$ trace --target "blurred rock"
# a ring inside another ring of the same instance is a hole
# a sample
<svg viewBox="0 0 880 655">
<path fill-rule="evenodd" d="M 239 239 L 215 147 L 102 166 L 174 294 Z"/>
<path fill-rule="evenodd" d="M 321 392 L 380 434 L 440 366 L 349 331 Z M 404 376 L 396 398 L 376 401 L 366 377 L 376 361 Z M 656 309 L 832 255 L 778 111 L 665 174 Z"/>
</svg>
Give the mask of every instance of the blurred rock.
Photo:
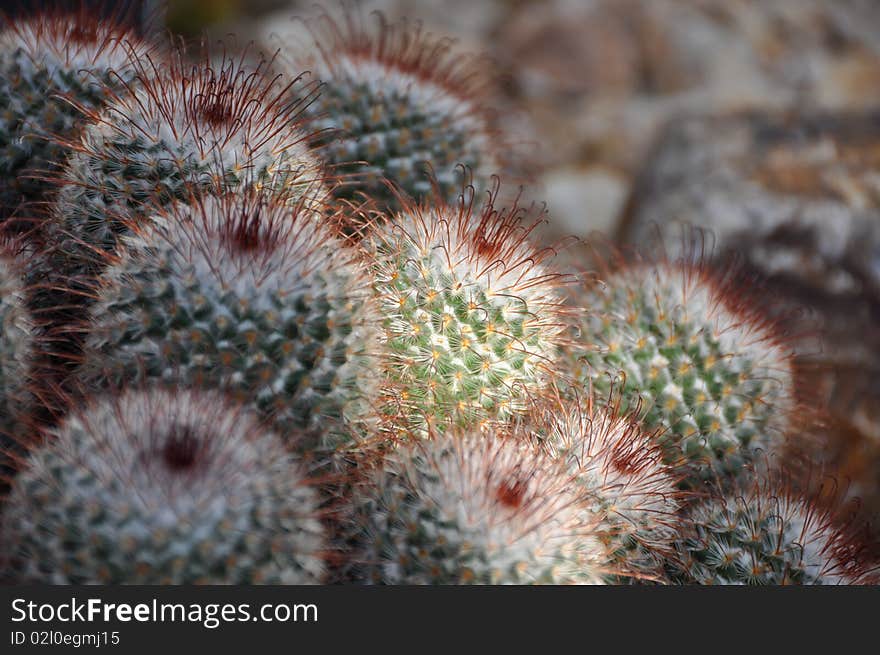
<svg viewBox="0 0 880 655">
<path fill-rule="evenodd" d="M 685 225 L 707 228 L 714 237 L 713 258 L 718 262 L 741 261 L 752 272 L 767 280 L 771 291 L 780 298 L 780 316 L 786 317 L 786 326 L 798 339 L 799 358 L 809 372 L 807 388 L 830 406 L 834 427 L 823 454 L 843 481 L 851 483 L 850 493 L 861 496 L 880 527 L 880 111 L 851 113 L 750 113 L 722 118 L 683 118 L 666 129 L 637 181 L 621 231 L 622 241 L 643 245 L 658 236 L 673 255 L 690 246 Z"/>
<path fill-rule="evenodd" d="M 607 234 L 612 232 L 627 194 L 628 180 L 620 174 L 612 170 L 599 167 L 580 168 L 566 167 L 549 170 L 539 181 L 539 185 L 543 190 L 552 224 L 556 231 L 568 234 L 586 235 L 593 231 L 599 231 Z"/>
<path fill-rule="evenodd" d="M 639 163 L 658 126 L 681 111 L 713 113 L 750 108 L 812 107 L 816 108 L 865 107 L 880 103 L 880 5 L 846 1 L 789 0 L 590 0 L 578 2 L 558 0 L 547 3 L 527 3 L 510 17 L 500 32 L 499 60 L 507 63 L 519 97 L 537 112 L 549 112 L 548 125 L 555 133 L 549 159 L 570 158 L 575 150 L 629 170 Z M 578 139 L 571 138 L 572 124 Z"/>
</svg>

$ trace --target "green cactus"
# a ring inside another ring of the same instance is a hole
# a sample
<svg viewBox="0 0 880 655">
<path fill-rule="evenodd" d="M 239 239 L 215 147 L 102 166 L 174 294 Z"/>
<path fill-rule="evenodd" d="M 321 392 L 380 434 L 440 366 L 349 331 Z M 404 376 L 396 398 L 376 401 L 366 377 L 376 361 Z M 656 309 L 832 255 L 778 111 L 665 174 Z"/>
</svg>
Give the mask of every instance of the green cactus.
<svg viewBox="0 0 880 655">
<path fill-rule="evenodd" d="M 662 460 L 662 454 L 650 435 L 643 432 L 634 418 L 609 411 L 587 411 L 578 404 L 553 405 L 543 425 L 549 426 L 548 443 L 558 457 L 565 462 L 586 498 L 586 503 L 600 522 L 595 533 L 606 544 L 611 560 L 609 567 L 616 574 L 609 577 L 609 582 L 645 581 L 666 582 L 664 562 L 674 548 L 674 542 L 680 531 L 681 492 L 676 489 L 676 475 Z"/>
<path fill-rule="evenodd" d="M 504 150 L 488 110 L 485 87 L 476 58 L 455 53 L 448 39 L 436 39 L 422 31 L 420 25 L 390 24 L 378 13 L 378 29 L 370 30 L 352 13 L 339 22 L 325 15 L 310 25 L 315 44 L 311 50 L 285 43 L 282 48 L 294 73 L 310 69 L 321 82 L 320 93 L 305 109 L 319 127 L 329 131 L 320 140 L 322 153 L 335 173 L 348 179 L 335 190 L 338 197 L 355 199 L 364 193 L 382 209 L 393 212 L 402 208 L 397 190 L 416 200 L 436 195 L 451 203 L 458 197 L 468 166 L 479 189 L 488 188 L 491 176 L 502 171 L 498 152 Z M 387 187 L 386 180 L 392 182 L 396 190 Z"/>
<path fill-rule="evenodd" d="M 759 450 L 773 451 L 792 416 L 794 407 L 794 375 L 790 351 L 781 343 L 769 321 L 760 316 L 760 308 L 746 305 L 733 282 L 691 263 L 637 264 L 610 274 L 603 284 L 591 286 L 582 301 L 589 310 L 573 353 L 578 360 L 575 378 L 583 388 L 592 387 L 602 398 L 613 383 L 620 387 L 623 410 L 643 409 L 646 429 L 657 430 L 667 462 L 676 464 L 683 460 L 692 464 L 692 484 L 711 476 L 736 476 Z"/>
<path fill-rule="evenodd" d="M 125 237 L 125 253 L 106 272 L 94 304 L 80 375 L 87 387 L 118 386 L 139 378 L 228 390 L 241 401 L 251 403 L 285 436 L 297 434 L 304 440 L 291 444 L 304 450 L 330 448 L 349 435 L 340 419 L 356 421 L 367 416 L 378 385 L 372 363 L 378 332 L 365 269 L 356 262 L 357 252 L 345 247 L 328 224 L 317 221 L 309 210 L 298 211 L 268 193 L 255 193 L 206 198 L 182 204 L 153 218 L 154 224 Z"/>
<path fill-rule="evenodd" d="M 65 168 L 53 216 L 55 259 L 52 266 L 67 276 L 100 270 L 130 225 L 147 218 L 154 208 L 206 194 L 220 194 L 247 187 L 268 188 L 286 196 L 289 202 L 320 212 L 327 192 L 322 168 L 305 143 L 308 135 L 301 131 L 302 122 L 286 99 L 292 85 L 281 86 L 277 79 L 266 77 L 261 63 L 250 71 L 243 63 L 224 58 L 217 63 L 188 63 L 184 53 L 177 53 L 164 68 L 147 60 L 136 63 L 138 87 L 118 96 L 101 112 L 92 112 L 79 144 Z"/>
<path fill-rule="evenodd" d="M 55 430 L 50 441 L 31 452 L 24 469 L 15 480 L 2 519 L 2 554 L 14 582 L 65 584 L 110 583 L 120 584 L 253 583 L 309 584 L 319 582 L 324 574 L 325 531 L 318 517 L 318 493 L 306 483 L 299 463 L 285 451 L 275 435 L 265 432 L 251 415 L 230 406 L 220 395 L 183 392 L 175 389 L 130 392 L 116 399 L 103 400 L 72 414 Z"/>
<path fill-rule="evenodd" d="M 756 483 L 750 491 L 715 496 L 691 510 L 692 528 L 681 535 L 677 544 L 679 556 L 670 560 L 674 578 L 684 584 L 812 585 L 857 584 L 863 581 L 863 572 L 859 572 L 859 558 L 851 553 L 852 546 L 844 532 L 833 523 L 831 515 L 806 498 L 801 498 L 786 490 L 775 490 L 766 483 Z"/>
<path fill-rule="evenodd" d="M 388 455 L 354 491 L 351 523 L 358 531 L 354 579 L 360 582 L 386 584 L 601 584 L 605 553 L 601 542 L 592 535 L 593 517 L 581 507 L 566 468 L 524 440 L 470 432 L 455 435 L 453 439 L 416 440 L 403 443 Z"/>
<path fill-rule="evenodd" d="M 127 28 L 111 20 L 100 22 L 84 9 L 77 12 L 46 11 L 31 18 L 17 21 L 0 18 L 0 112 L 0 222 L 17 213 L 23 216 L 34 210 L 38 202 L 46 199 L 49 186 L 47 179 L 56 176 L 68 153 L 68 141 L 74 139 L 83 123 L 82 110 L 97 110 L 134 79 L 132 61 L 147 56 L 151 49 Z"/>
<path fill-rule="evenodd" d="M 551 249 L 538 250 L 529 244 L 531 226 L 524 224 L 520 208 L 497 210 L 490 199 L 480 211 L 464 198 L 458 205 L 411 205 L 389 222 L 377 226 L 364 240 L 372 262 L 375 295 L 379 302 L 384 328 L 385 374 L 402 432 L 423 431 L 431 421 L 436 428 L 451 421 L 464 425 L 506 420 L 527 410 L 529 399 L 540 394 L 552 378 L 562 329 L 563 306 L 557 291 L 564 278 L 550 267 Z"/>
</svg>

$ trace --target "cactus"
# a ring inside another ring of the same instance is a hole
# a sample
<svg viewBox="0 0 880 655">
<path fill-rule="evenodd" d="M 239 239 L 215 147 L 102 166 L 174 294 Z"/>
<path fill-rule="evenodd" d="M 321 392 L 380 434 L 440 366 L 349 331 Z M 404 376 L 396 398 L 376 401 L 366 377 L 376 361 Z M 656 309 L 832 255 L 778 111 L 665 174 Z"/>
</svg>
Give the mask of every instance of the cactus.
<svg viewBox="0 0 880 655">
<path fill-rule="evenodd" d="M 795 377 L 790 350 L 782 343 L 771 322 L 763 318 L 759 306 L 750 305 L 731 275 L 726 277 L 695 264 L 683 262 L 638 263 L 610 274 L 602 285 L 592 286 L 582 300 L 590 315 L 584 320 L 579 341 L 573 352 L 579 359 L 576 381 L 604 395 L 615 376 L 622 373 L 621 389 L 624 410 L 644 405 L 646 429 L 656 430 L 667 461 L 676 465 L 682 458 L 692 464 L 691 484 L 712 475 L 735 477 L 759 450 L 773 451 L 792 417 L 795 405 Z"/>
<path fill-rule="evenodd" d="M 674 550 L 674 543 L 682 525 L 678 515 L 681 505 L 681 492 L 676 489 L 677 475 L 662 460 L 662 454 L 650 434 L 646 434 L 633 416 L 622 415 L 613 410 L 587 411 L 579 402 L 553 405 L 543 424 L 549 427 L 548 443 L 558 457 L 564 461 L 586 497 L 588 505 L 600 521 L 596 533 L 607 546 L 611 559 L 609 568 L 617 573 L 609 582 L 636 580 L 666 581 L 664 562 Z"/>
<path fill-rule="evenodd" d="M 335 189 L 339 198 L 354 198 L 365 194 L 382 209 L 391 212 L 402 209 L 399 191 L 416 200 L 436 196 L 453 203 L 464 180 L 463 164 L 472 170 L 479 189 L 489 188 L 490 176 L 501 171 L 500 154 L 504 149 L 487 106 L 486 81 L 481 79 L 479 63 L 474 57 L 455 53 L 449 39 L 437 39 L 423 32 L 420 25 L 390 24 L 378 13 L 378 30 L 367 29 L 356 12 L 350 12 L 340 21 L 326 14 L 310 24 L 315 48 L 282 46 L 293 71 L 311 70 L 322 83 L 319 96 L 306 109 L 318 127 L 328 130 L 321 138 L 322 154 L 336 173 L 348 179 Z"/>
<path fill-rule="evenodd" d="M 163 207 L 175 201 L 187 201 L 200 194 L 220 194 L 250 186 L 270 188 L 286 196 L 290 202 L 320 212 L 326 191 L 321 166 L 305 144 L 308 135 L 301 130 L 302 122 L 286 98 L 295 81 L 285 86 L 265 76 L 262 63 L 252 70 L 224 56 L 215 66 L 206 62 L 189 64 L 180 51 L 163 67 L 146 58 L 135 65 L 138 86 L 115 96 L 103 111 L 89 111 L 89 122 L 64 171 L 54 213 L 56 233 L 56 255 L 62 259 L 53 266 L 67 274 L 100 270 L 106 259 L 104 253 L 115 251 L 118 238 L 134 222 L 145 219 L 154 207 Z"/>
<path fill-rule="evenodd" d="M 86 387 L 115 386 L 140 378 L 230 390 L 239 400 L 253 403 L 284 437 L 295 434 L 313 437 L 292 445 L 308 450 L 333 446 L 335 437 L 347 434 L 337 419 L 359 420 L 368 414 L 375 382 L 371 380 L 374 334 L 378 336 L 366 272 L 355 260 L 357 253 L 343 246 L 328 223 L 316 222 L 309 209 L 296 210 L 266 192 L 212 197 L 180 204 L 154 218 L 154 223 L 126 237 L 125 254 L 107 271 L 95 301 L 80 374 Z"/>
<path fill-rule="evenodd" d="M 844 529 L 834 525 L 830 513 L 808 498 L 803 498 L 780 486 L 764 481 L 755 483 L 746 491 L 718 493 L 693 509 L 690 516 L 692 528 L 682 534 L 677 543 L 679 557 L 671 560 L 673 574 L 680 583 L 689 584 L 809 585 L 858 584 L 866 580 L 863 560 Z"/>
<path fill-rule="evenodd" d="M 605 553 L 601 542 L 593 536 L 594 519 L 580 504 L 566 468 L 524 440 L 464 431 L 451 439 L 411 440 L 390 453 L 353 492 L 352 522 L 358 531 L 359 552 L 356 556 L 355 577 L 359 582 L 389 584 L 601 584 Z"/>
<path fill-rule="evenodd" d="M 525 224 L 523 211 L 514 203 L 510 209 L 497 209 L 490 198 L 481 210 L 474 208 L 472 194 L 453 205 L 410 204 L 390 222 L 378 225 L 363 241 L 372 261 L 375 294 L 380 304 L 385 336 L 385 375 L 405 432 L 417 432 L 433 422 L 436 428 L 451 420 L 463 425 L 506 420 L 525 411 L 530 398 L 539 395 L 551 379 L 562 331 L 563 306 L 556 289 L 566 279 L 551 267 L 552 249 L 538 250 L 528 242 L 535 224 Z"/>
<path fill-rule="evenodd" d="M 44 11 L 31 18 L 18 21 L 0 18 L 0 168 L 0 222 L 17 213 L 23 217 L 46 197 L 48 186 L 46 178 L 56 176 L 67 154 L 65 141 L 74 138 L 83 122 L 81 109 L 98 110 L 111 96 L 133 80 L 133 61 L 146 56 L 152 49 L 116 19 L 100 22 L 83 6 L 78 12 Z"/>
<path fill-rule="evenodd" d="M 305 482 L 300 464 L 284 450 L 276 436 L 263 430 L 252 416 L 231 406 L 219 395 L 154 390 L 130 392 L 118 398 L 102 400 L 72 414 L 55 430 L 50 441 L 30 453 L 25 468 L 15 480 L 2 520 L 2 553 L 13 581 L 59 584 L 112 583 L 146 584 L 225 583 L 317 583 L 323 574 L 324 529 L 319 519 L 317 492 Z"/>
<path fill-rule="evenodd" d="M 35 353 L 35 324 L 26 306 L 26 294 L 22 279 L 22 266 L 12 244 L 0 238 L 0 451 L 6 451 L 6 438 L 14 436 L 19 413 L 23 408 L 23 398 L 27 393 L 26 388 L 31 360 Z"/>
</svg>

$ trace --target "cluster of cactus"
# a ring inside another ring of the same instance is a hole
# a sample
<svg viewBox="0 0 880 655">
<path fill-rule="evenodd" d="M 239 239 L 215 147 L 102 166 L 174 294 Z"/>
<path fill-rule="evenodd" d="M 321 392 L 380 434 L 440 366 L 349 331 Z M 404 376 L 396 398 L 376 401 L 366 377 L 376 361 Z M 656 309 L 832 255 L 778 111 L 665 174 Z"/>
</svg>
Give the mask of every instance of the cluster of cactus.
<svg viewBox="0 0 880 655">
<path fill-rule="evenodd" d="M 36 171 L 48 156 L 54 169 L 36 177 L 47 208 L 36 229 L 21 235 L 33 253 L 29 267 L 0 256 L 0 425 L 19 452 L 0 516 L 0 553 L 4 580 L 57 583 L 189 583 L 532 584 L 854 583 L 869 580 L 870 563 L 820 504 L 787 488 L 766 493 L 761 455 L 780 451 L 796 428 L 798 373 L 779 330 L 740 291 L 734 278 L 690 259 L 627 262 L 579 290 L 551 248 L 536 245 L 537 215 L 503 194 L 492 178 L 508 155 L 491 127 L 490 108 L 450 43 L 383 20 L 373 34 L 353 15 L 337 23 L 324 14 L 312 28 L 318 45 L 287 57 L 293 74 L 268 77 L 270 66 L 183 52 L 120 37 L 112 67 L 102 58 L 85 97 L 71 83 L 46 98 L 64 97 L 65 124 L 39 107 L 26 119 L 47 149 L 26 166 Z M 57 36 L 55 13 L 6 29 L 30 34 L 32 49 Z M 106 36 L 82 11 L 66 17 L 71 33 Z M 322 85 L 302 86 L 298 75 L 312 64 Z M 34 411 L 51 396 L 52 407 L 36 421 L 19 414 Z M 0 36 L 0 63 L 19 46 Z M 3 94 L 30 94 L 30 86 L 6 84 Z M 0 168 L 6 190 L 20 169 Z M 744 501 L 740 489 L 761 489 Z"/>
</svg>

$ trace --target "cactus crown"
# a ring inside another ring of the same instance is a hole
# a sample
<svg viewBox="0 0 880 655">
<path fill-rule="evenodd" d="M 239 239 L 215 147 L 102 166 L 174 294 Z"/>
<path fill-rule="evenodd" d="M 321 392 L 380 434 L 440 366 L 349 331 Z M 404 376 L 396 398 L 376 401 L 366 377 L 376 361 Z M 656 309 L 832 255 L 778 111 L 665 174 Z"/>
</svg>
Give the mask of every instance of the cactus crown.
<svg viewBox="0 0 880 655">
<path fill-rule="evenodd" d="M 131 43 L 138 41 L 136 35 L 117 18 L 99 20 L 82 6 L 78 11 L 43 11 L 33 18 L 13 20 L 0 16 L 0 47 L 5 53 L 18 51 L 31 62 L 34 68 L 43 68 L 52 76 L 95 68 L 117 71 L 127 68 L 130 64 L 129 48 Z"/>
<path fill-rule="evenodd" d="M 597 532 L 607 545 L 617 573 L 627 577 L 658 579 L 664 577 L 663 564 L 666 556 L 673 551 L 673 543 L 681 527 L 678 512 L 682 504 L 681 492 L 676 489 L 678 475 L 662 461 L 662 455 L 652 435 L 644 432 L 634 416 L 621 414 L 618 408 L 595 410 L 585 408 L 580 402 L 552 403 L 542 424 L 550 427 L 547 442 L 558 458 L 565 462 L 587 499 L 587 504 L 600 521 Z"/>
<path fill-rule="evenodd" d="M 0 208 L 0 220 L 7 218 L 25 204 L 42 200 L 47 186 L 41 178 L 56 175 L 67 154 L 63 141 L 74 137 L 83 121 L 81 108 L 99 109 L 113 92 L 134 78 L 133 62 L 149 53 L 151 48 L 117 20 L 99 21 L 82 6 L 78 12 L 44 11 L 30 19 L 14 21 L 0 17 L 0 114 Z"/>
<path fill-rule="evenodd" d="M 386 180 L 406 195 L 418 200 L 438 191 L 444 200 L 453 202 L 464 180 L 461 163 L 471 168 L 479 185 L 488 189 L 490 176 L 500 171 L 497 131 L 491 127 L 493 120 L 487 107 L 486 84 L 476 57 L 454 53 L 451 40 L 435 38 L 423 31 L 420 24 L 390 23 L 377 12 L 378 28 L 368 29 L 358 12 L 347 12 L 342 20 L 335 20 L 326 13 L 309 23 L 314 40 L 314 51 L 289 52 L 295 70 L 311 69 L 322 82 L 318 98 L 306 109 L 319 126 L 335 131 L 337 139 L 327 143 L 322 152 L 337 173 L 350 178 L 336 189 L 338 196 L 352 198 L 364 193 L 386 210 L 401 209 L 399 193 L 387 187 Z"/>
<path fill-rule="evenodd" d="M 3 516 L 2 555 L 15 565 L 9 569 L 19 581 L 61 584 L 74 583 L 315 583 L 322 576 L 324 540 L 316 491 L 308 486 L 298 463 L 284 450 L 276 436 L 265 432 L 250 415 L 228 405 L 221 396 L 155 390 L 131 392 L 72 413 L 55 431 L 52 440 L 32 452 L 23 471 L 17 476 Z"/>
<path fill-rule="evenodd" d="M 780 339 L 772 322 L 762 316 L 756 306 L 748 305 L 733 275 L 725 277 L 698 264 L 681 261 L 637 264 L 609 274 L 604 284 L 591 287 L 582 301 L 589 310 L 576 351 L 582 358 L 577 376 L 581 383 L 604 393 L 616 374 L 624 377 L 620 386 L 624 406 L 634 407 L 641 403 L 646 409 L 644 419 L 648 429 L 662 429 L 659 435 L 668 462 L 675 464 L 683 458 L 693 463 L 694 476 L 737 474 L 759 449 L 772 449 L 792 418 L 796 396 L 791 352 Z"/>
<path fill-rule="evenodd" d="M 322 168 L 305 143 L 308 138 L 297 108 L 286 100 L 295 81 L 283 86 L 277 78 L 266 77 L 263 62 L 253 69 L 224 55 L 218 63 L 188 63 L 180 51 L 163 67 L 147 56 L 135 64 L 137 80 L 122 93 L 117 94 L 104 110 L 87 112 L 91 121 L 76 144 L 64 176 L 55 214 L 67 233 L 90 248 L 113 252 L 118 234 L 125 231 L 127 221 L 145 218 L 151 207 L 187 200 L 200 193 L 219 194 L 248 186 L 265 187 L 284 195 L 292 202 L 320 211 L 327 192 Z"/>
<path fill-rule="evenodd" d="M 563 331 L 562 318 L 565 312 L 557 292 L 565 278 L 551 268 L 552 249 L 537 250 L 530 242 L 530 233 L 537 223 L 524 223 L 525 211 L 514 203 L 510 209 L 496 209 L 491 197 L 480 210 L 473 206 L 473 189 L 455 205 L 408 204 L 393 220 L 378 226 L 364 239 L 372 261 L 375 294 L 381 305 L 386 344 L 386 375 L 400 410 L 409 420 L 412 430 L 423 426 L 425 420 L 435 419 L 438 426 L 451 417 L 464 424 L 506 419 L 525 410 L 530 397 L 547 386 Z"/>
<path fill-rule="evenodd" d="M 692 528 L 680 537 L 675 575 L 681 582 L 707 584 L 857 584 L 865 580 L 864 560 L 844 527 L 837 526 L 831 513 L 811 499 L 796 495 L 778 483 L 764 481 L 753 483 L 750 489 L 718 494 L 691 510 Z"/>
<path fill-rule="evenodd" d="M 328 224 L 317 220 L 308 208 L 294 208 L 267 193 L 254 192 L 193 200 L 161 213 L 151 224 L 126 237 L 126 252 L 106 272 L 94 308 L 82 370 L 83 377 L 121 384 L 138 377 L 228 389 L 243 401 L 254 403 L 284 436 L 307 433 L 320 441 L 293 444 L 304 448 L 327 444 L 335 418 L 357 420 L 367 415 L 377 382 L 370 380 L 376 328 L 366 271 L 356 260 L 358 253 L 345 247 Z"/>
<path fill-rule="evenodd" d="M 370 482 L 355 490 L 355 524 L 360 530 L 358 538 L 362 545 L 360 577 L 367 582 L 398 584 L 600 584 L 606 555 L 603 546 L 591 533 L 596 522 L 581 506 L 566 468 L 522 439 L 462 431 L 449 439 L 411 440 L 390 453 L 368 478 Z"/>
</svg>

